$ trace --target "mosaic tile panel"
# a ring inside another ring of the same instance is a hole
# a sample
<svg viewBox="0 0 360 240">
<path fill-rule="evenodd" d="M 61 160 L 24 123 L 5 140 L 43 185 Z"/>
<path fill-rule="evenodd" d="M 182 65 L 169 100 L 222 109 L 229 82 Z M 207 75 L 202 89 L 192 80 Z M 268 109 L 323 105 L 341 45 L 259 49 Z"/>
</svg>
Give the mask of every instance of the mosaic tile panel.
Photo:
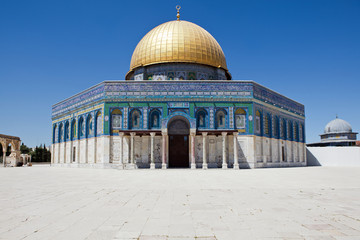
<svg viewBox="0 0 360 240">
<path fill-rule="evenodd" d="M 214 107 L 210 107 L 209 111 L 210 123 L 210 128 L 213 129 L 214 129 L 214 125 L 215 127 L 214 122 Z"/>
<path fill-rule="evenodd" d="M 148 128 L 148 117 L 147 119 L 148 113 L 148 107 L 143 107 L 143 128 L 146 129 Z"/>
<path fill-rule="evenodd" d="M 229 107 L 229 128 L 232 128 L 230 129 L 234 128 L 234 116 L 233 107 Z"/>
<path fill-rule="evenodd" d="M 123 119 L 124 123 L 124 128 L 127 129 L 128 127 L 128 114 L 129 108 L 128 107 L 124 107 L 124 113 L 123 111 L 124 115 L 124 121 Z"/>
<path fill-rule="evenodd" d="M 123 81 L 106 81 L 52 106 L 52 119 L 74 110 L 78 110 L 93 103 L 98 103 L 102 101 L 127 102 L 140 102 L 145 100 L 148 102 L 152 100 L 161 101 L 182 101 L 189 99 L 195 102 L 203 101 L 212 102 L 222 102 L 220 101 L 231 102 L 234 100 L 241 101 L 248 99 L 255 98 L 266 103 L 268 103 L 303 116 L 304 114 L 304 107 L 303 105 L 281 95 L 258 84 L 250 81 L 171 81 L 153 81 L 149 82 Z"/>
</svg>

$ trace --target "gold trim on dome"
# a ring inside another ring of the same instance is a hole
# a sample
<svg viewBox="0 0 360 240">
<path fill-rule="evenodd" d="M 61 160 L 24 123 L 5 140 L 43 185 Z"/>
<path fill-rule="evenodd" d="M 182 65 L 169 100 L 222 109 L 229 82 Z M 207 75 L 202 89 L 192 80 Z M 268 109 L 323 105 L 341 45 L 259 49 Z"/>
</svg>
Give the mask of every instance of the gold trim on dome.
<svg viewBox="0 0 360 240">
<path fill-rule="evenodd" d="M 153 29 L 144 36 L 138 44 L 133 53 L 130 66 L 130 72 L 136 68 L 141 66 L 145 66 L 153 64 L 174 62 L 195 63 L 213 66 L 214 67 L 221 67 L 227 71 L 226 59 L 220 46 L 213 36 L 204 29 L 193 23 L 181 20 L 176 20 L 161 24 Z"/>
</svg>

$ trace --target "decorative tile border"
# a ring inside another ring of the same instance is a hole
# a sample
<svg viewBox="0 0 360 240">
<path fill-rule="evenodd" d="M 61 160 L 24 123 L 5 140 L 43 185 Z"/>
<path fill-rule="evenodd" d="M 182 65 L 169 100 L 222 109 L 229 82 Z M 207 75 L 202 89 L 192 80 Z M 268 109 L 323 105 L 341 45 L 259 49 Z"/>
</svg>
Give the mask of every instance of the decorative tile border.
<svg viewBox="0 0 360 240">
<path fill-rule="evenodd" d="M 304 107 L 303 105 L 283 96 L 252 81 L 145 81 L 141 82 L 135 81 L 106 81 L 52 106 L 52 119 L 56 117 L 73 110 L 79 109 L 89 104 L 101 101 L 115 101 L 125 102 L 144 101 L 148 102 L 153 100 L 156 101 L 160 100 L 165 101 L 182 101 L 186 98 L 190 98 L 194 101 L 212 101 L 216 102 L 223 101 L 230 102 L 235 100 L 240 101 L 247 99 L 248 101 L 252 98 L 258 99 L 264 102 L 286 110 L 294 112 L 304 116 Z"/>
</svg>

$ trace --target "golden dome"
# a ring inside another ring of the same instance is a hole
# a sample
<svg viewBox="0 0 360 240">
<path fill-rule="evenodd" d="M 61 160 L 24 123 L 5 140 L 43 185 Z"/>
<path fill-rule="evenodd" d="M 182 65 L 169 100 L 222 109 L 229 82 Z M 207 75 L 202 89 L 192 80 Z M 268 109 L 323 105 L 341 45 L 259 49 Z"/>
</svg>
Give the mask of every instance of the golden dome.
<svg viewBox="0 0 360 240">
<path fill-rule="evenodd" d="M 154 28 L 143 37 L 136 47 L 133 53 L 130 66 L 130 72 L 136 68 L 141 66 L 145 66 L 153 64 L 174 62 L 197 63 L 222 68 L 227 72 L 227 67 L 224 54 L 220 46 L 213 36 L 201 27 L 191 22 L 180 20 L 175 20 L 164 23 Z"/>
</svg>

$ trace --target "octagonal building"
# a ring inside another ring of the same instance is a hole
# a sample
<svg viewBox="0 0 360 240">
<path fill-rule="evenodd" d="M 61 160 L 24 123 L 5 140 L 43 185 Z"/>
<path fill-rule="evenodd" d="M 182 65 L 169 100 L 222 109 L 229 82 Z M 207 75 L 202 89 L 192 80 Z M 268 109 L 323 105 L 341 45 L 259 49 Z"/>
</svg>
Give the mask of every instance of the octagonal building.
<svg viewBox="0 0 360 240">
<path fill-rule="evenodd" d="M 191 22 L 180 20 L 178 14 L 178 19 L 159 25 L 146 34 L 140 41 L 134 51 L 130 65 L 130 70 L 122 81 L 105 81 L 52 106 L 52 165 L 74 167 L 91 167 L 129 169 L 142 168 L 193 168 L 232 168 L 236 169 L 245 168 L 306 166 L 305 147 L 305 117 L 303 105 L 252 81 L 233 80 L 227 66 L 224 53 L 215 38 L 203 28 Z"/>
</svg>

